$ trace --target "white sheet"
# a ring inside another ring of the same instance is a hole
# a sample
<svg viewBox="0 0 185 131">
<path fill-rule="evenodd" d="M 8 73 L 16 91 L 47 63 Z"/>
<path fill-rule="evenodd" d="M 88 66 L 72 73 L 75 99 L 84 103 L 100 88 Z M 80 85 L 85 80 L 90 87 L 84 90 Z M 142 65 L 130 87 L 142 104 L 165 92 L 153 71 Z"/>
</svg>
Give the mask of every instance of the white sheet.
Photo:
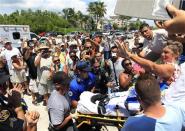
<svg viewBox="0 0 185 131">
<path fill-rule="evenodd" d="M 125 107 L 125 104 L 124 104 L 127 97 L 128 97 L 129 91 L 125 92 L 120 92 L 112 93 L 110 94 L 110 98 L 111 98 L 109 102 L 106 106 L 106 111 L 107 113 L 103 115 L 116 116 L 117 116 L 117 112 L 116 112 L 115 108 L 117 104 L 119 107 L 119 114 L 118 114 L 119 116 L 123 116 L 128 117 L 129 115 L 129 113 Z M 97 104 L 92 103 L 91 101 L 91 97 L 96 94 L 86 91 L 84 92 L 80 95 L 80 100 L 78 101 L 77 110 L 79 112 L 85 114 L 98 114 L 97 108 L 98 104 L 98 102 L 95 103 Z"/>
</svg>

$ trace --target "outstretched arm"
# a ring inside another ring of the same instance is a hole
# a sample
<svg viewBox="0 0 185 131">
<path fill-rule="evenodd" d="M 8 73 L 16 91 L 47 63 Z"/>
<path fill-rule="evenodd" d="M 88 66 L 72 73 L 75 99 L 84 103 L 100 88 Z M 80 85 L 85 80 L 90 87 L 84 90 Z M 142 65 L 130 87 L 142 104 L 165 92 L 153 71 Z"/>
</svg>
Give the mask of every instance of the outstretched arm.
<svg viewBox="0 0 185 131">
<path fill-rule="evenodd" d="M 117 43 L 117 44 L 119 48 L 119 53 L 124 57 L 130 57 L 132 60 L 140 65 L 146 70 L 156 74 L 157 75 L 165 79 L 166 79 L 170 78 L 173 74 L 174 73 L 174 69 L 175 69 L 173 65 L 169 64 L 157 64 L 149 60 L 142 58 L 135 54 L 133 54 L 127 50 L 125 46 L 120 44 L 121 43 Z"/>
</svg>

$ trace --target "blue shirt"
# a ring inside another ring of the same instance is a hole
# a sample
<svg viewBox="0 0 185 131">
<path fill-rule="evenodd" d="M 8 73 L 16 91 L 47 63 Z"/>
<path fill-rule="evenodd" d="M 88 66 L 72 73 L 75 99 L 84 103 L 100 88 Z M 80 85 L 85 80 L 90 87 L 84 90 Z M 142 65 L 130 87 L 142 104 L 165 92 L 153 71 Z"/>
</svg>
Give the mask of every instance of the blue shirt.
<svg viewBox="0 0 185 131">
<path fill-rule="evenodd" d="M 161 118 L 155 119 L 148 117 L 144 115 L 140 115 L 132 117 L 129 117 L 125 124 L 123 129 L 121 130 L 124 131 L 181 131 L 181 130 L 183 126 L 184 121 L 185 123 L 185 105 L 182 103 L 174 103 L 170 105 L 165 105 L 165 109 L 166 109 L 165 113 Z"/>
<path fill-rule="evenodd" d="M 71 100 L 77 100 L 78 102 L 81 93 L 85 91 L 89 91 L 95 86 L 95 82 L 96 78 L 95 80 L 95 75 L 91 73 L 88 73 L 88 78 L 84 80 L 79 79 L 77 78 L 73 79 L 70 83 L 70 89 L 69 94 L 71 98 Z"/>
</svg>

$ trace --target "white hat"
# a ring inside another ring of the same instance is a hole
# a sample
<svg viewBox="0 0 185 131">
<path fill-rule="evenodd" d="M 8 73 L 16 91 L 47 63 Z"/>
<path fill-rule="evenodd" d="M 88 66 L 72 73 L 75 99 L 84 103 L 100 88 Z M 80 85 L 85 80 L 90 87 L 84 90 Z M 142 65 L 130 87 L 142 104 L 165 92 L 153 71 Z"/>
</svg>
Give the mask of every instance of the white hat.
<svg viewBox="0 0 185 131">
<path fill-rule="evenodd" d="M 73 40 L 73 41 L 68 42 L 69 46 L 73 45 L 77 45 L 77 41 Z"/>
<path fill-rule="evenodd" d="M 60 46 L 65 45 L 65 44 L 66 43 L 62 42 L 58 44 L 60 44 Z"/>
<path fill-rule="evenodd" d="M 37 39 L 36 38 L 32 38 L 33 41 L 37 41 Z"/>
<path fill-rule="evenodd" d="M 62 35 L 57 35 L 57 38 L 62 38 Z"/>
<path fill-rule="evenodd" d="M 7 40 L 5 40 L 4 43 L 4 45 L 8 43 L 13 43 L 11 41 Z"/>
</svg>

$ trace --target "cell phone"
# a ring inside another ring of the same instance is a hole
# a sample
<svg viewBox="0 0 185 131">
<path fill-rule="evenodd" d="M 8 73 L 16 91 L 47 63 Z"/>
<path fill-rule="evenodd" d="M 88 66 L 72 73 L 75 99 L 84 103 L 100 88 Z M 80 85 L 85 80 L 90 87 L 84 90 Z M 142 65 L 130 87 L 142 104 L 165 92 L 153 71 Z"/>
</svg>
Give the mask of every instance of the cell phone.
<svg viewBox="0 0 185 131">
<path fill-rule="evenodd" d="M 157 20 L 165 20 L 170 19 L 171 15 L 170 17 L 168 13 L 166 10 L 166 5 L 169 3 L 173 5 L 177 8 L 180 9 L 185 10 L 185 1 L 183 0 L 117 0 L 116 6 L 115 9 L 115 14 L 120 15 L 130 16 L 133 17 L 146 19 Z"/>
<path fill-rule="evenodd" d="M 85 38 L 83 38 L 82 41 L 82 45 L 85 45 Z"/>
<path fill-rule="evenodd" d="M 152 14 L 153 17 L 154 15 L 155 19 L 160 19 L 158 18 L 162 19 L 160 18 L 164 19 L 168 19 L 172 18 L 171 14 L 167 11 L 169 10 L 166 10 L 166 5 L 169 4 L 173 4 L 173 0 L 154 0 L 154 4 Z"/>
</svg>

